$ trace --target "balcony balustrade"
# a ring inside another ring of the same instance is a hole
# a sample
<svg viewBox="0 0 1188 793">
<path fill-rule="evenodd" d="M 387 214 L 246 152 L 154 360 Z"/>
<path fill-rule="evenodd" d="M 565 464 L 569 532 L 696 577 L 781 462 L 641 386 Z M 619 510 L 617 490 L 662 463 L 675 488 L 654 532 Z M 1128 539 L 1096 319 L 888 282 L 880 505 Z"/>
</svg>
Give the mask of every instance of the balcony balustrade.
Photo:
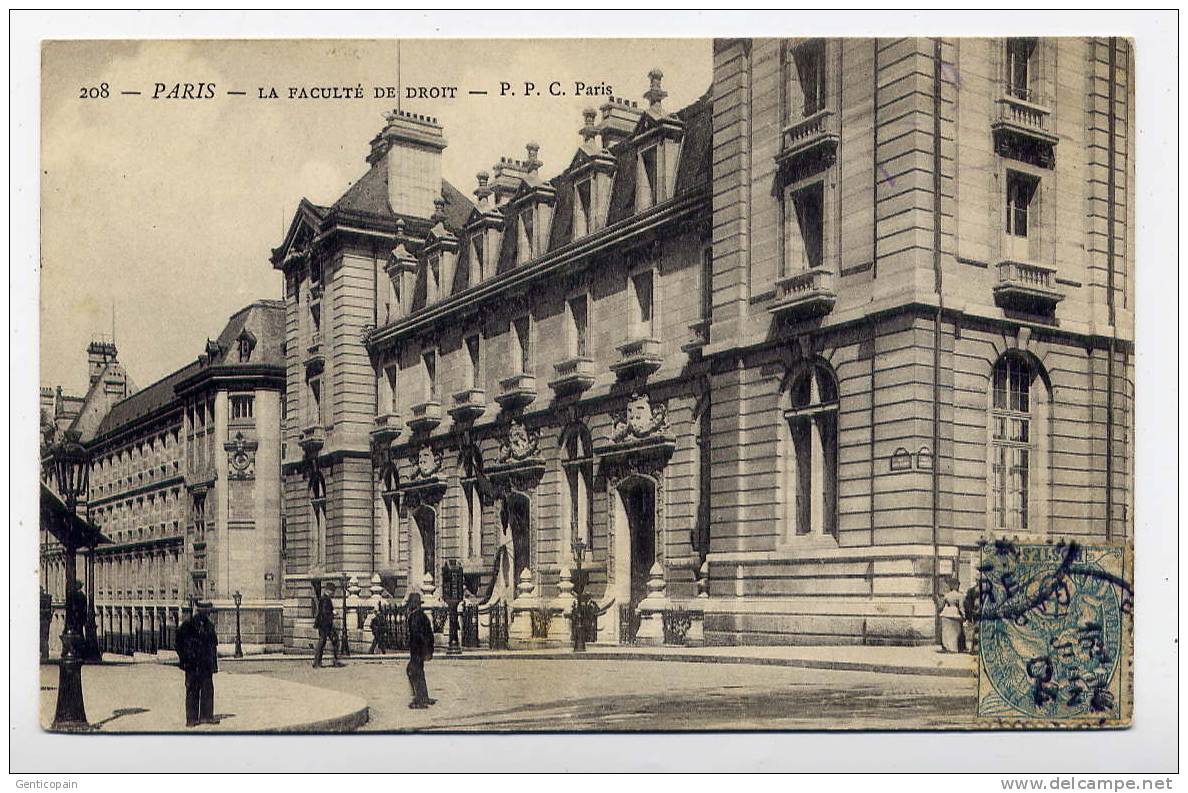
<svg viewBox="0 0 1188 793">
<path fill-rule="evenodd" d="M 1002 307 L 1026 311 L 1032 313 L 1047 313 L 1053 311 L 1064 296 L 1055 283 L 1055 268 L 1045 265 L 1007 259 L 998 263 L 998 281 L 993 290 L 996 304 Z"/>
<path fill-rule="evenodd" d="M 836 302 L 835 276 L 832 271 L 824 268 L 816 268 L 780 278 L 776 282 L 776 297 L 768 309 L 772 314 L 791 320 L 796 320 L 820 316 L 831 312 Z"/>
<path fill-rule="evenodd" d="M 549 381 L 549 385 L 557 395 L 583 392 L 593 385 L 596 379 L 593 360 L 587 357 L 579 356 L 574 356 L 558 362 L 554 364 L 555 377 Z"/>
<path fill-rule="evenodd" d="M 703 318 L 689 323 L 688 328 L 689 332 L 685 342 L 682 346 L 682 350 L 688 354 L 692 355 L 698 353 L 702 349 L 709 344 L 710 332 L 710 320 L 707 318 Z"/>
<path fill-rule="evenodd" d="M 403 426 L 400 415 L 396 413 L 389 412 L 375 416 L 373 428 L 370 434 L 373 440 L 379 444 L 387 444 L 399 437 L 403 430 Z"/>
<path fill-rule="evenodd" d="M 501 407 L 505 410 L 511 410 L 525 406 L 534 401 L 537 395 L 536 379 L 534 375 L 525 373 L 519 373 L 500 380 L 500 393 L 496 398 Z"/>
<path fill-rule="evenodd" d="M 452 405 L 449 409 L 449 413 L 455 422 L 474 421 L 486 411 L 486 397 L 484 389 L 468 388 L 457 392 L 452 395 Z"/>
<path fill-rule="evenodd" d="M 611 364 L 610 368 L 620 377 L 646 376 L 658 370 L 663 364 L 663 359 L 660 340 L 649 337 L 637 337 L 617 345 L 619 360 Z"/>
<path fill-rule="evenodd" d="M 430 432 L 442 422 L 442 406 L 439 400 L 430 399 L 416 404 L 411 407 L 407 424 L 413 432 Z"/>
<path fill-rule="evenodd" d="M 326 438 L 324 427 L 319 424 L 311 424 L 302 429 L 299 443 L 303 451 L 307 456 L 317 454 L 324 446 Z"/>
</svg>

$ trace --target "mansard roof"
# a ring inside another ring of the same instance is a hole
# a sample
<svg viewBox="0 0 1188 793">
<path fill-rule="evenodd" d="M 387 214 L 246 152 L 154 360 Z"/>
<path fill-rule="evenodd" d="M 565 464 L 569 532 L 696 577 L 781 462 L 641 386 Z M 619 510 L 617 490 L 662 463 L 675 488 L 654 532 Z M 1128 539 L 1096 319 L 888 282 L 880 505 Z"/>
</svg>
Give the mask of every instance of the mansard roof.
<svg viewBox="0 0 1188 793">
<path fill-rule="evenodd" d="M 180 368 L 132 395 L 116 403 L 103 418 L 95 433 L 95 441 L 102 441 L 143 419 L 157 414 L 169 408 L 177 398 L 177 388 L 214 366 L 233 373 L 236 369 L 257 371 L 260 367 L 274 367 L 283 372 L 284 364 L 284 303 L 277 300 L 258 300 L 233 314 L 209 350 L 218 350 L 212 358 L 202 357 Z M 248 361 L 240 363 L 235 341 L 245 330 L 256 337 L 257 342 Z"/>
</svg>

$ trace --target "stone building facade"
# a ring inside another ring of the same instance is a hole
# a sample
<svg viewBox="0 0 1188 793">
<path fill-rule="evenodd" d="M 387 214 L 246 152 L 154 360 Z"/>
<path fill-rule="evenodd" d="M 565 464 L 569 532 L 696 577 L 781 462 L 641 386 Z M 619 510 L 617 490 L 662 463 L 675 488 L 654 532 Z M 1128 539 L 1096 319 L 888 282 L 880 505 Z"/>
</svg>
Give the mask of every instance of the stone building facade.
<svg viewBox="0 0 1188 793">
<path fill-rule="evenodd" d="M 171 634 L 197 598 L 212 600 L 222 643 L 235 641 L 233 592 L 241 593 L 243 643 L 261 648 L 281 646 L 280 571 L 280 436 L 283 382 L 283 312 L 279 301 L 258 301 L 237 312 L 196 361 L 98 412 L 94 425 L 73 424 L 90 458 L 89 489 L 80 507 L 111 542 L 89 551 L 85 566 L 99 634 L 109 649 L 153 652 L 169 644 Z M 58 600 L 64 590 L 60 549 L 48 548 L 42 554 Z M 104 387 L 102 377 L 92 380 L 92 390 Z"/>
<path fill-rule="evenodd" d="M 636 618 L 641 638 L 661 640 L 660 616 L 677 608 L 693 612 L 706 642 L 923 643 L 934 641 L 937 593 L 951 575 L 970 585 L 978 539 L 990 534 L 1128 537 L 1132 520 L 1133 356 L 1133 57 L 1127 40 L 1101 39 L 717 40 L 712 90 L 685 109 L 669 110 L 658 70 L 639 104 L 616 98 L 582 116 L 578 149 L 557 177 L 544 179 L 538 146 L 478 174 L 473 201 L 440 177 L 446 135 L 432 118 L 394 112 L 371 144 L 367 173 L 331 207 L 302 203 L 271 263 L 285 277 L 286 371 L 283 477 L 286 641 L 297 646 L 313 637 L 311 596 L 324 579 L 370 581 L 398 596 L 413 588 L 434 596 L 445 560 L 460 560 L 478 600 L 511 602 L 514 613 L 564 613 L 572 602 L 576 539 L 600 617 L 598 639 L 615 642 Z"/>
</svg>

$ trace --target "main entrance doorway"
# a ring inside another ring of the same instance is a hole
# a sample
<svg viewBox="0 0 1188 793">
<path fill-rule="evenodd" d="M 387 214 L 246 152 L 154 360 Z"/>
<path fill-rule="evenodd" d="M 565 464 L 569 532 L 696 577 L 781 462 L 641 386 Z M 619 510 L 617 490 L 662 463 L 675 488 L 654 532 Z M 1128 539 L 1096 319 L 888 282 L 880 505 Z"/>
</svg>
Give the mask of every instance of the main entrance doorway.
<svg viewBox="0 0 1188 793">
<path fill-rule="evenodd" d="M 410 533 L 410 570 L 409 587 L 419 589 L 425 573 L 434 571 L 436 527 L 436 512 L 432 507 L 422 505 L 413 512 L 413 520 L 416 530 Z"/>
<path fill-rule="evenodd" d="M 518 583 L 521 573 L 531 565 L 531 554 L 530 499 L 525 495 L 513 492 L 508 494 L 506 501 L 506 517 L 512 543 L 513 571 L 512 587 Z"/>
<path fill-rule="evenodd" d="M 629 605 L 634 609 L 646 595 L 649 573 L 656 560 L 656 484 L 648 478 L 635 476 L 624 480 L 618 487 L 620 517 L 625 523 L 626 533 L 629 544 Z"/>
</svg>

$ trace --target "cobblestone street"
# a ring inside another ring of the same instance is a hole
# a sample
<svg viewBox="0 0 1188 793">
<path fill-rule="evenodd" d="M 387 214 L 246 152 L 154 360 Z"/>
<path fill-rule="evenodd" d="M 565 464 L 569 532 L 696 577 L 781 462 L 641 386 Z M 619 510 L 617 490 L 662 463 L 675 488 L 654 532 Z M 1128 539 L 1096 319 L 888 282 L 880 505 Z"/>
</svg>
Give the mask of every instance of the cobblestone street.
<svg viewBox="0 0 1188 793">
<path fill-rule="evenodd" d="M 971 723 L 975 699 L 975 679 L 963 678 L 677 661 L 437 658 L 426 667 L 430 690 L 439 703 L 428 710 L 410 710 L 404 658 L 386 660 L 350 660 L 344 668 L 311 669 L 308 660 L 226 661 L 226 672 L 297 682 L 363 697 L 369 704 L 370 718 L 362 730 L 458 730 L 507 731 L 745 729 L 850 729 L 960 727 Z"/>
</svg>

